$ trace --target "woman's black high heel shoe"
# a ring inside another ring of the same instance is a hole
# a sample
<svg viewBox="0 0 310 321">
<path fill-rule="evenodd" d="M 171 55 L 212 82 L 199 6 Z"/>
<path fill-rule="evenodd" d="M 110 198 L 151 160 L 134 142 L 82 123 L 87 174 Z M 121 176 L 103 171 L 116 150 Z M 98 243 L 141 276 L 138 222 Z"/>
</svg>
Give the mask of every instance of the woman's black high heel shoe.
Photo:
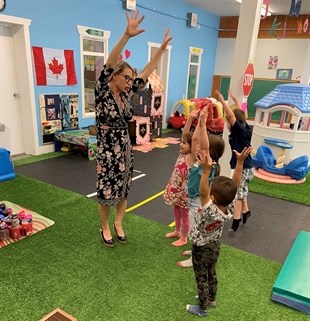
<svg viewBox="0 0 310 321">
<path fill-rule="evenodd" d="M 127 243 L 127 239 L 125 235 L 123 236 L 119 236 L 117 231 L 116 229 L 115 222 L 114 224 L 114 229 L 117 236 L 118 240 L 121 244 L 125 244 Z"/>
<path fill-rule="evenodd" d="M 109 240 L 106 240 L 104 237 L 103 230 L 104 229 L 100 228 L 101 237 L 103 241 L 104 245 L 111 248 L 112 246 L 113 248 L 115 244 L 113 238 Z"/>
</svg>

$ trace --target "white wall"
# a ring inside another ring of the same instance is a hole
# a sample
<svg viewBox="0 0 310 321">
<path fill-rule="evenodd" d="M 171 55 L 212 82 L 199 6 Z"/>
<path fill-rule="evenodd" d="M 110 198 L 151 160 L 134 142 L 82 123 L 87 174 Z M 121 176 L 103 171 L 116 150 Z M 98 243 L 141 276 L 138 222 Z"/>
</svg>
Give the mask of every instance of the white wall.
<svg viewBox="0 0 310 321">
<path fill-rule="evenodd" d="M 270 56 L 279 56 L 277 68 L 280 69 L 293 69 L 292 80 L 300 79 L 305 72 L 310 76 L 309 63 L 310 58 L 309 55 L 309 39 L 283 39 L 279 40 L 275 39 L 258 39 L 254 62 L 255 74 L 255 78 L 261 78 L 276 79 L 276 69 L 272 70 L 267 69 Z M 217 75 L 221 75 L 230 76 L 232 67 L 233 56 L 236 39 L 219 38 L 217 50 L 214 74 Z"/>
</svg>

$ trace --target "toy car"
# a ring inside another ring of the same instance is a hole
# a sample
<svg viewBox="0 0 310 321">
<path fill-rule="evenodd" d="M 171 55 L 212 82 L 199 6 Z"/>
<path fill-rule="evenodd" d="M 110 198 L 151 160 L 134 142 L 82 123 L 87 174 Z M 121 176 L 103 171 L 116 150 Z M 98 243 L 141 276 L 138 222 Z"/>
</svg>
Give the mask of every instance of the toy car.
<svg viewBox="0 0 310 321">
<path fill-rule="evenodd" d="M 184 127 L 185 123 L 191 112 L 195 107 L 195 104 L 189 100 L 182 99 L 177 102 L 172 109 L 172 113 L 168 120 L 168 128 L 181 129 Z"/>
<path fill-rule="evenodd" d="M 192 110 L 197 108 L 201 109 L 208 105 L 208 117 L 206 123 L 207 131 L 214 134 L 222 134 L 224 127 L 224 119 L 222 116 L 222 110 L 220 104 L 215 102 L 208 98 L 198 98 L 196 99 L 184 100 L 179 100 L 174 106 L 172 110 L 172 116 L 168 120 L 168 128 L 181 129 L 183 128 Z M 195 128 L 197 123 L 197 119 L 192 122 L 192 127 Z"/>
</svg>

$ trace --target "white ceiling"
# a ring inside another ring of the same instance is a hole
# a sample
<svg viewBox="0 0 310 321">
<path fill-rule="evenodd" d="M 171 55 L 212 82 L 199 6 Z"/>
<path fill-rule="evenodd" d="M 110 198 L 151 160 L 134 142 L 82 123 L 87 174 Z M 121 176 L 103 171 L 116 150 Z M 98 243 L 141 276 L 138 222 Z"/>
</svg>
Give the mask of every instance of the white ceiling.
<svg viewBox="0 0 310 321">
<path fill-rule="evenodd" d="M 240 7 L 240 3 L 235 0 L 184 0 L 187 2 L 217 16 L 239 16 Z M 292 0 L 270 0 L 268 10 L 273 14 L 284 15 L 288 15 L 291 7 Z M 303 0 L 301 6 L 300 14 L 310 14 L 310 0 Z"/>
</svg>

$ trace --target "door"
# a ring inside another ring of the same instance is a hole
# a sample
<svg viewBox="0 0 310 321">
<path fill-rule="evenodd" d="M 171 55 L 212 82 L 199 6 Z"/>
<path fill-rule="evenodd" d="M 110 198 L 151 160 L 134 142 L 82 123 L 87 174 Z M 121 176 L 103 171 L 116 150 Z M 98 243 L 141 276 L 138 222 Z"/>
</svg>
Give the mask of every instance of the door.
<svg viewBox="0 0 310 321">
<path fill-rule="evenodd" d="M 22 127 L 20 107 L 20 97 L 17 86 L 17 80 L 14 43 L 13 34 L 13 26 L 6 24 L 0 23 L 0 103 L 0 147 L 4 147 L 10 151 L 12 156 L 25 153 L 22 131 Z"/>
</svg>

